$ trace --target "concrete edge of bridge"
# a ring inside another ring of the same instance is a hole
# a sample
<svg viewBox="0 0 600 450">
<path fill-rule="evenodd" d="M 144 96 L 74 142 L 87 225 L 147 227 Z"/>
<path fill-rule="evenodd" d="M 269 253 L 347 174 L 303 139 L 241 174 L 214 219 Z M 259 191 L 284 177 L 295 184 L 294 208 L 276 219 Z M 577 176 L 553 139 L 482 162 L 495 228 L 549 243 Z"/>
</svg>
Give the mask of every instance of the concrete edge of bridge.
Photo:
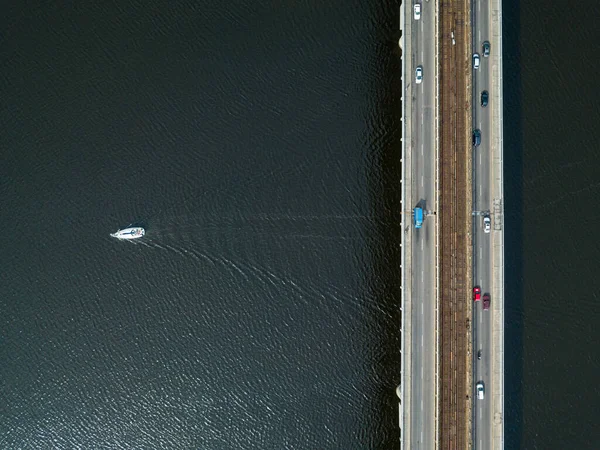
<svg viewBox="0 0 600 450">
<path fill-rule="evenodd" d="M 493 300 L 493 307 L 494 319 L 492 323 L 492 339 L 495 356 L 492 361 L 492 373 L 494 382 L 492 388 L 492 450 L 504 450 L 504 306 L 504 213 L 503 118 L 502 27 L 502 0 L 492 0 L 490 11 L 491 34 L 498 47 L 497 51 L 491 53 L 492 61 L 492 89 L 498 99 L 494 104 L 492 114 L 492 123 L 496 124 L 492 129 L 492 151 L 494 186 L 492 190 L 494 221 L 497 225 L 494 230 L 492 248 Z"/>
<path fill-rule="evenodd" d="M 399 417 L 400 437 L 400 450 L 411 449 L 410 422 L 410 416 L 411 394 L 410 390 L 411 376 L 411 323 L 410 319 L 412 311 L 410 299 L 411 295 L 411 287 L 410 283 L 411 273 L 411 217 L 403 212 L 410 210 L 407 204 L 407 200 L 412 198 L 411 154 L 410 150 L 412 146 L 411 123 L 412 97 L 410 89 L 410 85 L 412 78 L 412 62 L 410 57 L 412 53 L 411 40 L 412 27 L 410 11 L 407 15 L 407 8 L 411 5 L 403 2 L 399 9 L 401 35 L 399 45 L 401 49 L 402 117 L 401 165 L 402 169 L 401 190 L 401 220 L 402 224 L 401 245 L 401 328 L 401 361 Z"/>
</svg>

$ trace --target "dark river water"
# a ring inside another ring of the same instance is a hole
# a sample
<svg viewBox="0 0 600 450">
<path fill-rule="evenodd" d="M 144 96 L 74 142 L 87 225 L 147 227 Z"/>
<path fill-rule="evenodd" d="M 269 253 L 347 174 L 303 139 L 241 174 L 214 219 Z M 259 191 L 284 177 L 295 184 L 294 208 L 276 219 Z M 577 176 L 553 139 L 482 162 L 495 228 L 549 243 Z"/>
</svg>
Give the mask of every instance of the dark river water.
<svg viewBox="0 0 600 450">
<path fill-rule="evenodd" d="M 242 0 L 231 2 L 22 2 L 7 8 L 0 21 L 2 151 L 1 172 L 0 371 L 2 386 L 0 441 L 1 449 L 339 449 L 396 448 L 399 436 L 395 387 L 399 383 L 400 63 L 398 47 L 398 9 L 370 1 L 259 3 Z M 133 222 L 147 228 L 146 239 L 119 243 L 108 234 Z"/>
<path fill-rule="evenodd" d="M 2 134 L 0 169 L 1 226 L 0 317 L 0 449 L 396 449 L 398 441 L 396 386 L 399 382 L 400 73 L 397 5 L 370 1 L 281 3 L 231 2 L 144 2 L 128 0 L 97 3 L 14 2 L 0 18 L 0 79 Z M 506 216 L 506 449 L 600 449 L 600 432 L 595 419 L 600 392 L 595 383 L 600 366 L 596 344 L 600 339 L 598 299 L 600 168 L 595 45 L 599 7 L 591 2 L 576 9 L 563 0 L 549 4 L 511 0 L 504 4 Z M 116 242 L 108 233 L 132 223 L 144 225 L 148 236 L 138 242 Z"/>
<path fill-rule="evenodd" d="M 600 138 L 600 110 L 598 106 L 600 61 L 593 53 L 599 38 L 598 18 L 600 6 L 592 1 L 575 5 L 564 0 L 546 3 L 510 0 L 504 3 L 504 58 L 506 226 L 506 413 L 507 449 L 600 449 L 600 431 L 596 418 L 600 397 L 597 384 L 600 362 L 597 344 L 600 340 L 600 316 L 597 307 L 600 289 L 600 240 L 597 230 L 600 219 L 600 154 L 597 149 Z"/>
</svg>

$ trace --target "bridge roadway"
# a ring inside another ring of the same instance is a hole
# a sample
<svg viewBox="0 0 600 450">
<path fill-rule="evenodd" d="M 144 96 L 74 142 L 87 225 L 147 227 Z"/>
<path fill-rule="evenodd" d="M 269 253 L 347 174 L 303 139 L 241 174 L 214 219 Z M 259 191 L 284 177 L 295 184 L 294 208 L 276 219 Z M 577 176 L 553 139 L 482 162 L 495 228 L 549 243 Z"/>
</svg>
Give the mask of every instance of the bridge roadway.
<svg viewBox="0 0 600 450">
<path fill-rule="evenodd" d="M 473 26 L 472 41 L 473 51 L 480 54 L 481 67 L 477 70 L 473 70 L 473 91 L 472 95 L 473 113 L 473 128 L 481 129 L 481 145 L 473 150 L 473 208 L 477 211 L 491 211 L 492 205 L 490 178 L 491 161 L 490 148 L 491 139 L 490 118 L 491 104 L 484 108 L 481 104 L 481 91 L 490 91 L 490 60 L 483 56 L 482 42 L 492 40 L 489 36 L 489 2 L 472 2 L 472 22 Z M 484 311 L 481 302 L 475 302 L 473 306 L 473 383 L 480 381 L 489 389 L 491 385 L 490 367 L 491 345 L 491 310 Z M 482 294 L 491 293 L 491 233 L 483 233 L 482 215 L 474 215 L 473 220 L 473 271 L 474 285 L 481 286 Z M 473 441 L 475 449 L 490 449 L 491 420 L 490 413 L 491 396 L 488 391 L 488 399 L 478 400 L 474 395 L 473 414 Z M 481 349 L 481 360 L 477 359 L 477 353 Z M 489 103 L 496 102 L 498 98 L 492 98 Z M 494 52 L 498 50 L 494 41 Z"/>
<path fill-rule="evenodd" d="M 472 425 L 473 448 L 478 450 L 499 449 L 503 448 L 503 330 L 503 246 L 502 107 L 502 65 L 501 0 L 487 0 L 472 3 L 472 48 L 481 55 L 481 67 L 473 72 L 472 100 L 473 110 L 473 128 L 481 129 L 481 145 L 473 150 L 473 207 L 476 212 L 489 212 L 492 222 L 492 233 L 484 233 L 482 225 L 482 215 L 473 215 L 473 284 L 481 287 L 483 293 L 491 293 L 491 308 L 484 312 L 480 301 L 473 304 L 473 382 L 482 381 L 485 387 L 484 400 L 478 400 L 474 395 Z M 491 42 L 490 57 L 483 57 L 483 41 Z M 481 91 L 488 91 L 489 101 L 486 107 L 481 106 Z M 481 359 L 476 358 L 480 349 Z"/>
<path fill-rule="evenodd" d="M 403 162 L 404 183 L 408 184 L 403 202 L 406 237 L 405 243 L 410 242 L 410 251 L 406 253 L 405 267 L 406 271 L 403 281 L 405 293 L 411 293 L 406 300 L 411 305 L 403 311 L 407 314 L 411 337 L 405 373 L 402 382 L 407 385 L 410 395 L 406 396 L 403 407 L 406 414 L 403 426 L 405 442 L 404 448 L 428 450 L 435 448 L 437 435 L 437 326 L 437 220 L 435 213 L 437 206 L 437 57 L 436 49 L 437 2 L 423 1 L 420 19 L 414 20 L 413 3 L 404 5 L 403 29 L 406 55 L 404 59 L 404 86 L 405 130 L 403 142 L 407 156 Z M 415 229 L 411 224 L 410 212 L 417 204 L 429 212 L 421 229 Z M 415 71 L 418 66 L 423 67 L 423 81 L 416 84 Z M 407 114 L 411 118 L 406 122 Z"/>
<path fill-rule="evenodd" d="M 436 92 L 437 80 L 435 32 L 436 24 L 435 1 L 422 2 L 421 19 L 413 20 L 412 35 L 413 39 L 412 54 L 413 67 L 423 66 L 423 81 L 419 84 L 413 84 L 412 120 L 412 190 L 411 205 L 419 205 L 425 210 L 430 212 L 425 218 L 421 229 L 412 229 L 413 250 L 412 255 L 412 326 L 413 336 L 420 337 L 412 340 L 412 378 L 411 390 L 414 400 L 411 412 L 411 427 L 414 431 L 411 449 L 419 450 L 433 449 L 436 441 L 437 379 L 436 374 L 437 350 L 437 216 L 431 213 L 437 211 L 437 192 L 436 188 L 437 170 L 436 124 L 437 110 Z"/>
</svg>

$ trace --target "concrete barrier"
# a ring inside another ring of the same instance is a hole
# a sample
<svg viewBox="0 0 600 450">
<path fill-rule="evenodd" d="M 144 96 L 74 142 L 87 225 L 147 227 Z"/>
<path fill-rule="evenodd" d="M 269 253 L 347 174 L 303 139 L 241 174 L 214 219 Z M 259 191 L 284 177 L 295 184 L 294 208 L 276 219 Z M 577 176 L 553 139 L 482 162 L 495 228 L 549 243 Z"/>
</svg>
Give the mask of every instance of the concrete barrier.
<svg viewBox="0 0 600 450">
<path fill-rule="evenodd" d="M 492 390 L 492 409 L 493 419 L 491 424 L 492 448 L 496 450 L 504 450 L 504 310 L 505 306 L 504 295 L 504 198 L 503 133 L 503 74 L 502 53 L 503 49 L 502 40 L 502 0 L 492 0 L 491 7 L 491 32 L 494 42 L 498 42 L 498 49 L 491 54 L 492 62 L 492 88 L 498 101 L 493 103 L 492 120 L 494 125 L 492 129 L 492 143 L 493 163 L 492 172 L 494 179 L 494 183 L 492 191 L 494 222 L 499 226 L 494 229 L 492 248 L 492 264 L 494 305 L 493 309 L 494 319 L 492 325 L 492 344 L 494 350 L 492 364 L 493 385 Z"/>
</svg>

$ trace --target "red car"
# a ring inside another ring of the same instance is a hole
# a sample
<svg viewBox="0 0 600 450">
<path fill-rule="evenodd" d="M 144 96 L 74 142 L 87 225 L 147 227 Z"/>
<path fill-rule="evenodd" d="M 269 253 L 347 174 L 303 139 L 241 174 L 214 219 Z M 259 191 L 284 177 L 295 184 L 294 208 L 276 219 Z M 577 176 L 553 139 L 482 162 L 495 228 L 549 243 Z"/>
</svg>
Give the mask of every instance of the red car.
<svg viewBox="0 0 600 450">
<path fill-rule="evenodd" d="M 473 298 L 475 302 L 481 300 L 481 290 L 479 286 L 475 286 L 473 289 Z"/>
<path fill-rule="evenodd" d="M 490 295 L 486 293 L 483 297 L 483 310 L 489 310 L 490 306 Z"/>
</svg>

